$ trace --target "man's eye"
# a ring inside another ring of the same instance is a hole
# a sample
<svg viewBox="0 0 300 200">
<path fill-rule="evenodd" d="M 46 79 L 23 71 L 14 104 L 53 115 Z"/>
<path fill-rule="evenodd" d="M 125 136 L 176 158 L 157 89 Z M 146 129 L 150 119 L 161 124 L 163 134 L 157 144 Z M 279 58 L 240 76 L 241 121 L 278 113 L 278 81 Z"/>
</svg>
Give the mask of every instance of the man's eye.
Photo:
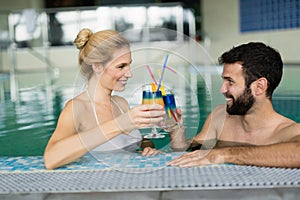
<svg viewBox="0 0 300 200">
<path fill-rule="evenodd" d="M 234 82 L 233 80 L 228 79 L 228 83 L 231 84 L 235 83 Z"/>
</svg>

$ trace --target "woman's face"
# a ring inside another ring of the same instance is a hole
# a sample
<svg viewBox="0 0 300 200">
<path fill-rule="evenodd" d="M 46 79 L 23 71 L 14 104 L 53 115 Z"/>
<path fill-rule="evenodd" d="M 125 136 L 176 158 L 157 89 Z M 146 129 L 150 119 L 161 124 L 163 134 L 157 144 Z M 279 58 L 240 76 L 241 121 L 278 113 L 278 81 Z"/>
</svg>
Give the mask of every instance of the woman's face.
<svg viewBox="0 0 300 200">
<path fill-rule="evenodd" d="M 131 53 L 129 48 L 123 48 L 115 51 L 112 57 L 113 57 L 111 61 L 107 63 L 102 74 L 101 79 L 100 81 L 102 86 L 111 90 L 118 91 L 124 91 L 127 83 L 128 79 L 132 77 L 130 66 L 131 62 L 132 62 Z"/>
</svg>

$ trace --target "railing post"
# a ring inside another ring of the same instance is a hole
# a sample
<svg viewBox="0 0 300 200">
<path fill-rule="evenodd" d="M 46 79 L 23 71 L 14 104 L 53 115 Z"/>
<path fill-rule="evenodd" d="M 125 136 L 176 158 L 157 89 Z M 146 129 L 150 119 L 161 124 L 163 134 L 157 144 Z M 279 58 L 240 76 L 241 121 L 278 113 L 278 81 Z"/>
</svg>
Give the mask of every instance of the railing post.
<svg viewBox="0 0 300 200">
<path fill-rule="evenodd" d="M 10 95 L 11 101 L 15 102 L 19 100 L 18 90 L 19 90 L 17 77 L 16 70 L 16 58 L 15 53 L 16 49 L 15 36 L 15 28 L 14 23 L 13 14 L 10 13 L 8 17 L 9 33 L 9 38 L 10 40 L 8 49 L 9 63 L 10 84 Z"/>
</svg>

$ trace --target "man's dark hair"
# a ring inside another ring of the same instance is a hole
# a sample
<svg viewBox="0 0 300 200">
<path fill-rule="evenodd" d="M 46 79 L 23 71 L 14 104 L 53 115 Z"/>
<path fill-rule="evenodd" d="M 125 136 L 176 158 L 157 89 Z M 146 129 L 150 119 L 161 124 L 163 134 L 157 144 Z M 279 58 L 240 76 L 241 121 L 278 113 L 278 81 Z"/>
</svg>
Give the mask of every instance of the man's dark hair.
<svg viewBox="0 0 300 200">
<path fill-rule="evenodd" d="M 268 87 L 266 92 L 266 96 L 271 100 L 272 99 L 272 95 L 275 89 L 279 84 L 281 80 L 282 76 L 283 64 L 281 57 L 278 51 L 269 46 L 265 45 L 264 43 L 258 42 L 250 42 L 250 43 L 239 45 L 241 46 L 234 47 L 230 50 L 222 54 L 219 60 L 219 64 L 232 64 L 238 62 L 243 66 L 243 71 L 246 83 L 246 87 L 250 87 L 251 83 L 256 80 L 263 77 L 267 79 L 268 83 Z"/>
</svg>

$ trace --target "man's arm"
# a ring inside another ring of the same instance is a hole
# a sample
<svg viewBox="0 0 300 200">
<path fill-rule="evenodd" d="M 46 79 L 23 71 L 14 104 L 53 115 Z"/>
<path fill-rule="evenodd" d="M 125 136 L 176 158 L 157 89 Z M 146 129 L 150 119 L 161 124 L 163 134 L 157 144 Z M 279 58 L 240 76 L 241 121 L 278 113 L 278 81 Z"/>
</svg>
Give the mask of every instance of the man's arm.
<svg viewBox="0 0 300 200">
<path fill-rule="evenodd" d="M 283 167 L 300 168 L 300 153 L 299 155 L 300 147 L 300 142 L 289 142 L 285 143 L 281 143 L 263 146 L 236 147 L 229 147 L 219 150 L 220 155 L 223 159 L 224 163 L 230 163 L 242 165 L 253 165 L 257 166 L 278 167 Z"/>
<path fill-rule="evenodd" d="M 287 142 L 278 143 L 269 145 L 261 146 L 238 147 L 234 147 L 224 148 L 224 160 L 230 163 L 245 165 L 267 166 L 274 167 L 283 167 L 300 168 L 300 154 L 298 153 L 300 149 L 300 135 L 296 135 Z M 299 125 L 298 123 L 293 127 L 298 127 Z"/>
<path fill-rule="evenodd" d="M 180 121 L 181 127 L 177 129 L 170 131 L 171 148 L 175 151 L 196 150 L 202 148 L 209 149 L 213 147 L 216 143 L 218 126 L 219 124 L 223 124 L 224 116 L 225 112 L 224 107 L 224 105 L 219 105 L 221 106 L 218 106 L 210 113 L 206 119 L 204 124 L 201 130 L 195 137 L 190 139 L 186 139 L 185 134 L 185 129 L 183 125 L 182 116 L 181 110 L 177 109 L 177 113 L 181 122 Z"/>
<path fill-rule="evenodd" d="M 295 123 L 283 129 L 282 128 L 280 135 L 284 135 L 286 137 L 281 137 L 282 141 L 277 143 L 266 145 L 258 145 L 260 146 L 240 144 L 237 143 L 233 146 L 228 146 L 221 148 L 210 148 L 206 151 L 202 146 L 201 150 L 197 150 L 190 153 L 185 154 L 174 160 L 170 162 L 170 165 L 184 167 L 204 165 L 212 164 L 216 164 L 229 163 L 243 165 L 251 165 L 271 167 L 283 167 L 300 168 L 300 132 L 299 134 L 300 127 L 300 123 Z"/>
<path fill-rule="evenodd" d="M 213 164 L 218 164 L 229 163 L 243 165 L 250 165 L 272 167 L 281 167 L 300 168 L 300 142 L 298 141 L 299 137 L 297 139 L 290 142 L 280 143 L 268 145 L 260 146 L 241 146 L 229 147 L 207 150 L 199 150 L 189 153 L 185 154 L 169 163 L 173 166 L 187 167 L 204 165 Z"/>
</svg>

